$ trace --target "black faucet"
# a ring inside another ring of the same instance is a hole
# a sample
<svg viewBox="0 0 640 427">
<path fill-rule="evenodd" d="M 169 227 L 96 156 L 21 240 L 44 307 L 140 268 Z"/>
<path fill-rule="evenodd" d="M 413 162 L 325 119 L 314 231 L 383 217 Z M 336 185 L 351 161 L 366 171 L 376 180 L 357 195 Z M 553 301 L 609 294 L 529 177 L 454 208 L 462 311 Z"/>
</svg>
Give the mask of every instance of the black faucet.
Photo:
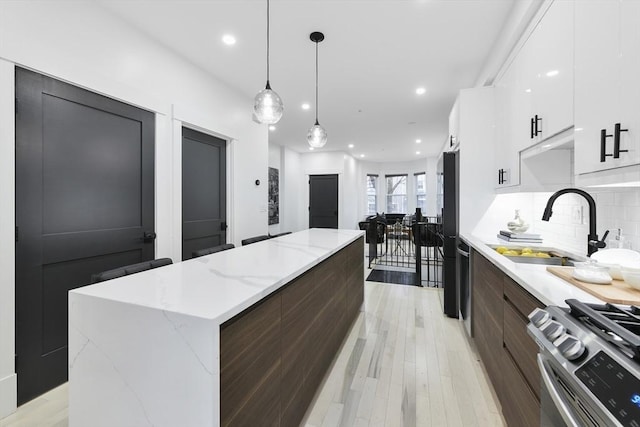
<svg viewBox="0 0 640 427">
<path fill-rule="evenodd" d="M 596 208 L 594 198 L 586 192 L 582 190 L 573 188 L 566 188 L 556 192 L 549 198 L 542 217 L 542 220 L 549 221 L 552 214 L 552 206 L 556 199 L 560 196 L 567 193 L 573 193 L 581 195 L 587 200 L 589 208 L 589 229 L 587 253 L 589 257 L 600 248 L 604 248 L 606 244 L 604 241 L 608 234 L 608 230 L 604 233 L 602 240 L 599 240 L 596 230 Z"/>
</svg>

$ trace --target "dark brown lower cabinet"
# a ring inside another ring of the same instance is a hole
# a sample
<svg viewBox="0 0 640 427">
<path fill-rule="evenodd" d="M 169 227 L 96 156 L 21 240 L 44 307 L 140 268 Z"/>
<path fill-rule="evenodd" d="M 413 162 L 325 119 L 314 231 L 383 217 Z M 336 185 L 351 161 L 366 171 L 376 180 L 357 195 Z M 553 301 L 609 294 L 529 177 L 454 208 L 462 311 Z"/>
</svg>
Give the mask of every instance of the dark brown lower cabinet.
<svg viewBox="0 0 640 427">
<path fill-rule="evenodd" d="M 220 339 L 220 370 L 221 414 L 220 421 L 222 426 L 247 426 L 251 425 L 270 426 L 294 426 L 300 423 L 315 393 L 360 309 L 364 295 L 364 239 L 360 238 L 340 251 L 295 279 L 268 297 L 223 324 Z"/>
<path fill-rule="evenodd" d="M 537 307 L 545 306 L 480 254 L 473 252 L 472 288 L 473 296 L 473 322 L 474 338 L 478 351 L 501 404 L 504 418 L 509 426 L 540 426 L 540 376 L 536 360 L 538 347 L 525 330 L 528 322 L 527 315 Z"/>
</svg>

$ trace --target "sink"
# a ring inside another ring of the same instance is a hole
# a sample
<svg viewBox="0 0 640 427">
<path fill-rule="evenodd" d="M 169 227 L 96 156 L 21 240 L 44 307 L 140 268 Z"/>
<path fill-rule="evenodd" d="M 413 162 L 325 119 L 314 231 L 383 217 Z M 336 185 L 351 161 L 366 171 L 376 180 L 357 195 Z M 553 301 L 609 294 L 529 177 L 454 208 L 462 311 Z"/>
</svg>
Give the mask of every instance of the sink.
<svg viewBox="0 0 640 427">
<path fill-rule="evenodd" d="M 585 258 L 575 256 L 564 251 L 550 247 L 530 247 L 535 254 L 541 252 L 548 255 L 548 257 L 527 256 L 517 255 L 510 255 L 500 254 L 503 256 L 516 263 L 522 263 L 546 265 L 559 266 L 573 266 L 575 262 L 585 261 Z M 500 246 L 506 247 L 510 250 L 514 250 L 519 253 L 527 246 L 487 245 L 494 250 Z"/>
</svg>

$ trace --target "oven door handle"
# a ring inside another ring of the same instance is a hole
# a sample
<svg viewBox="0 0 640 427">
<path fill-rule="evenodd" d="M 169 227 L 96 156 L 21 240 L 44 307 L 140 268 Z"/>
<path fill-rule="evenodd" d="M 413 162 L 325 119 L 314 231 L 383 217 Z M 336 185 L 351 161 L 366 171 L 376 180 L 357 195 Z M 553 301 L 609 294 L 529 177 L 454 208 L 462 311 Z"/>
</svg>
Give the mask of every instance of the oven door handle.
<svg viewBox="0 0 640 427">
<path fill-rule="evenodd" d="M 581 425 L 574 415 L 569 407 L 557 389 L 557 385 L 550 375 L 541 354 L 537 354 L 537 361 L 543 382 L 545 387 L 563 419 L 569 427 L 580 427 Z"/>
</svg>

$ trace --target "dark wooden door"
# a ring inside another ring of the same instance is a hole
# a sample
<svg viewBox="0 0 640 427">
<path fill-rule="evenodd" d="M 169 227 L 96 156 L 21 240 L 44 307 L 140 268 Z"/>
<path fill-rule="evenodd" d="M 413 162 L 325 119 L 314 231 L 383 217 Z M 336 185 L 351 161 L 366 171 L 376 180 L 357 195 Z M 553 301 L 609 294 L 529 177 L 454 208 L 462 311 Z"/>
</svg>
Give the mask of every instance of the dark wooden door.
<svg viewBox="0 0 640 427">
<path fill-rule="evenodd" d="M 309 182 L 309 228 L 338 228 L 338 175 L 311 175 Z"/>
<path fill-rule="evenodd" d="M 16 82 L 16 367 L 18 383 L 18 403 L 22 403 L 66 381 L 68 376 L 67 358 L 68 330 L 68 291 L 88 284 L 93 273 L 154 258 L 154 114 L 30 71 L 16 69 Z"/>
<path fill-rule="evenodd" d="M 182 234 L 183 238 L 182 253 L 183 260 L 192 258 L 192 251 L 220 245 L 226 243 L 226 141 L 206 134 L 183 128 L 182 147 L 182 213 L 183 221 Z"/>
</svg>

